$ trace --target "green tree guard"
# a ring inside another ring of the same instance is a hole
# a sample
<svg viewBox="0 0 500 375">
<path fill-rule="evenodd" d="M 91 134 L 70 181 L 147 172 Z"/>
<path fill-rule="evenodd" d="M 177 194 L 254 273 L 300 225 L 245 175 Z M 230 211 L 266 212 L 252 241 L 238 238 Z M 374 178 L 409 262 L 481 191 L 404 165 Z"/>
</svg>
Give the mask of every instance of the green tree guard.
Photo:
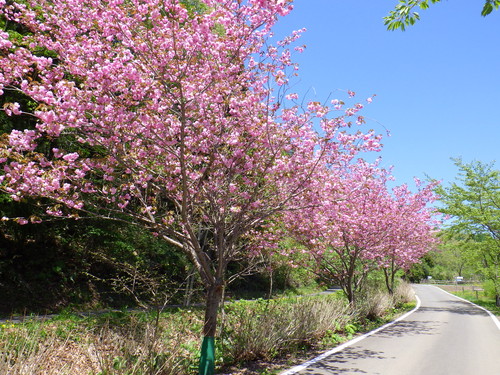
<svg viewBox="0 0 500 375">
<path fill-rule="evenodd" d="M 205 336 L 203 340 L 201 350 L 201 354 L 199 366 L 199 375 L 213 375 L 215 372 L 215 338 L 213 337 Z"/>
</svg>

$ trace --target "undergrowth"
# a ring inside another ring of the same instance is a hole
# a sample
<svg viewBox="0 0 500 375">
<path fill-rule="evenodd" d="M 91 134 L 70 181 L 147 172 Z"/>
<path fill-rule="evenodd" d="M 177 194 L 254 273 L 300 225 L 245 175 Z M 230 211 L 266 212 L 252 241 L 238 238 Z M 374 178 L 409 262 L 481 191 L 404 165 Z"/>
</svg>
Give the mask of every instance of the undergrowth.
<svg viewBox="0 0 500 375">
<path fill-rule="evenodd" d="M 199 308 L 166 310 L 160 313 L 140 313 L 118 312 L 84 317 L 70 314 L 64 314 L 48 320 L 33 320 L 22 323 L 5 323 L 0 326 L 0 374 L 16 375 L 158 375 L 191 374 L 196 372 L 201 338 L 203 312 Z M 305 353 L 309 350 L 332 347 L 351 338 L 357 334 L 383 324 L 401 311 L 412 308 L 409 290 L 402 290 L 391 297 L 374 294 L 365 297 L 356 309 L 351 308 L 341 293 L 303 297 L 285 297 L 269 300 L 238 301 L 227 304 L 221 314 L 218 339 L 216 343 L 216 362 L 219 372 L 232 366 L 239 368 L 253 360 L 272 360 L 290 353 Z"/>
</svg>

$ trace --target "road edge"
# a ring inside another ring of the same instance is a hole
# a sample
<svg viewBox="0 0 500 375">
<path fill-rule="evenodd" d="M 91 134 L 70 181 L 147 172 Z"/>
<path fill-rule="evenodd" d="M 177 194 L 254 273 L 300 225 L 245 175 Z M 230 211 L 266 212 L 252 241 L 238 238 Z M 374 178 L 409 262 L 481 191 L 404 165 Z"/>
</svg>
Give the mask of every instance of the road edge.
<svg viewBox="0 0 500 375">
<path fill-rule="evenodd" d="M 468 300 L 461 297 L 455 295 L 437 286 L 433 285 L 428 285 L 434 287 L 445 293 L 458 299 L 468 303 L 484 311 L 490 316 L 494 323 L 500 331 L 500 322 L 496 316 L 496 315 L 487 309 Z"/>
<path fill-rule="evenodd" d="M 359 336 L 340 345 L 335 347 L 328 351 L 300 365 L 295 366 L 283 372 L 280 372 L 279 375 L 291 375 L 303 370 L 311 365 L 316 363 L 320 361 L 357 343 L 362 340 L 367 338 L 406 318 L 419 309 L 421 305 L 421 301 L 417 295 L 415 295 L 417 303 L 416 307 L 410 311 L 402 315 L 396 319 L 388 323 L 369 332 Z"/>
</svg>

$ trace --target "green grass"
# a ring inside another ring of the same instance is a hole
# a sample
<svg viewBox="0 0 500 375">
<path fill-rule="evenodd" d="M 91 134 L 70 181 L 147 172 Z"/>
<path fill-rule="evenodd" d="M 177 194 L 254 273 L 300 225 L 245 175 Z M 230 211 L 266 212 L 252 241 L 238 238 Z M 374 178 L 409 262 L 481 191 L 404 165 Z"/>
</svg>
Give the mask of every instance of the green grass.
<svg viewBox="0 0 500 375">
<path fill-rule="evenodd" d="M 465 291 L 461 291 L 452 293 L 458 296 L 476 304 L 485 308 L 500 318 L 500 307 L 496 306 L 495 299 L 490 297 L 486 296 L 483 291 L 471 291 L 467 290 Z"/>
</svg>

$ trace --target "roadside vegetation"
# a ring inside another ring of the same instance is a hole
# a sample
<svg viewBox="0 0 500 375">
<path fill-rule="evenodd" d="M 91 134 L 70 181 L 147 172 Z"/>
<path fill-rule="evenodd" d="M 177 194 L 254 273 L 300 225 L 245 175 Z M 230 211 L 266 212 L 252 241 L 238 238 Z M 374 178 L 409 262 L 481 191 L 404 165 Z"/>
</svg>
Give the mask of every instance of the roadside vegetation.
<svg viewBox="0 0 500 375">
<path fill-rule="evenodd" d="M 490 297 L 485 295 L 481 295 L 481 293 L 478 297 L 474 291 L 466 291 L 462 292 L 458 292 L 454 293 L 454 294 L 460 297 L 470 301 L 478 305 L 483 307 L 491 312 L 495 315 L 500 318 L 500 307 L 496 306 L 496 302 L 494 297 Z"/>
<path fill-rule="evenodd" d="M 490 281 L 487 281 L 482 284 L 478 286 L 474 286 L 453 292 L 453 294 L 465 299 L 485 308 L 500 318 L 500 306 L 497 306 L 496 301 L 496 293 L 495 288 Z"/>
<path fill-rule="evenodd" d="M 141 375 L 190 374 L 196 372 L 199 358 L 199 348 L 203 322 L 203 308 L 193 307 L 189 308 L 169 308 L 154 312 L 113 312 L 86 316 L 69 313 L 46 319 L 28 319 L 22 323 L 5 322 L 0 327 L 0 372 L 13 375 L 30 374 L 59 375 L 63 374 L 80 375 Z M 217 345 L 216 364 L 218 373 L 237 373 L 246 368 L 258 368 L 259 361 L 267 365 L 272 359 L 284 366 L 293 365 L 293 359 L 310 352 L 330 348 L 351 338 L 359 332 L 363 332 L 386 322 L 402 311 L 406 311 L 413 306 L 413 293 L 409 284 L 401 283 L 392 297 L 380 292 L 367 294 L 354 309 L 340 291 L 331 294 L 231 301 L 224 306 Z M 287 357 L 288 361 L 278 360 Z M 249 370 L 243 373 L 253 373 Z"/>
<path fill-rule="evenodd" d="M 131 375 L 140 374 L 191 374 L 197 372 L 203 323 L 203 288 L 186 261 L 154 237 L 124 224 L 109 224 L 87 220 L 75 224 L 65 221 L 36 225 L 19 226 L 9 223 L 3 224 L 2 274 L 13 276 L 3 280 L 2 307 L 4 320 L 0 325 L 0 373 L 32 375 L 41 374 Z M 289 367 L 351 338 L 355 335 L 381 325 L 414 306 L 412 289 L 402 282 L 392 296 L 386 291 L 383 272 L 372 269 L 353 308 L 341 290 L 328 295 L 317 294 L 329 287 L 328 279 L 310 271 L 309 267 L 294 267 L 283 256 L 265 258 L 254 273 L 236 279 L 225 292 L 226 299 L 216 343 L 216 364 L 218 373 L 258 373 L 266 369 Z M 29 317 L 45 313 L 56 314 L 41 320 Z M 229 268 L 235 275 L 240 271 L 239 265 L 233 263 Z M 9 320 L 12 316 L 25 316 L 24 323 Z M 166 308 L 174 304 L 185 307 Z M 305 263 L 303 259 L 295 258 L 296 262 Z M 281 246 L 293 246 L 289 241 Z"/>
<path fill-rule="evenodd" d="M 477 161 L 466 163 L 459 159 L 454 159 L 459 171 L 456 181 L 447 186 L 439 186 L 436 191 L 440 196 L 441 212 L 453 218 L 441 234 L 443 240 L 443 250 L 446 255 L 444 259 L 451 265 L 456 273 L 454 276 L 463 276 L 470 281 L 477 281 L 486 282 L 488 290 L 494 293 L 496 306 L 500 307 L 500 202 L 500 170 L 496 169 L 494 162 L 486 163 Z"/>
</svg>

